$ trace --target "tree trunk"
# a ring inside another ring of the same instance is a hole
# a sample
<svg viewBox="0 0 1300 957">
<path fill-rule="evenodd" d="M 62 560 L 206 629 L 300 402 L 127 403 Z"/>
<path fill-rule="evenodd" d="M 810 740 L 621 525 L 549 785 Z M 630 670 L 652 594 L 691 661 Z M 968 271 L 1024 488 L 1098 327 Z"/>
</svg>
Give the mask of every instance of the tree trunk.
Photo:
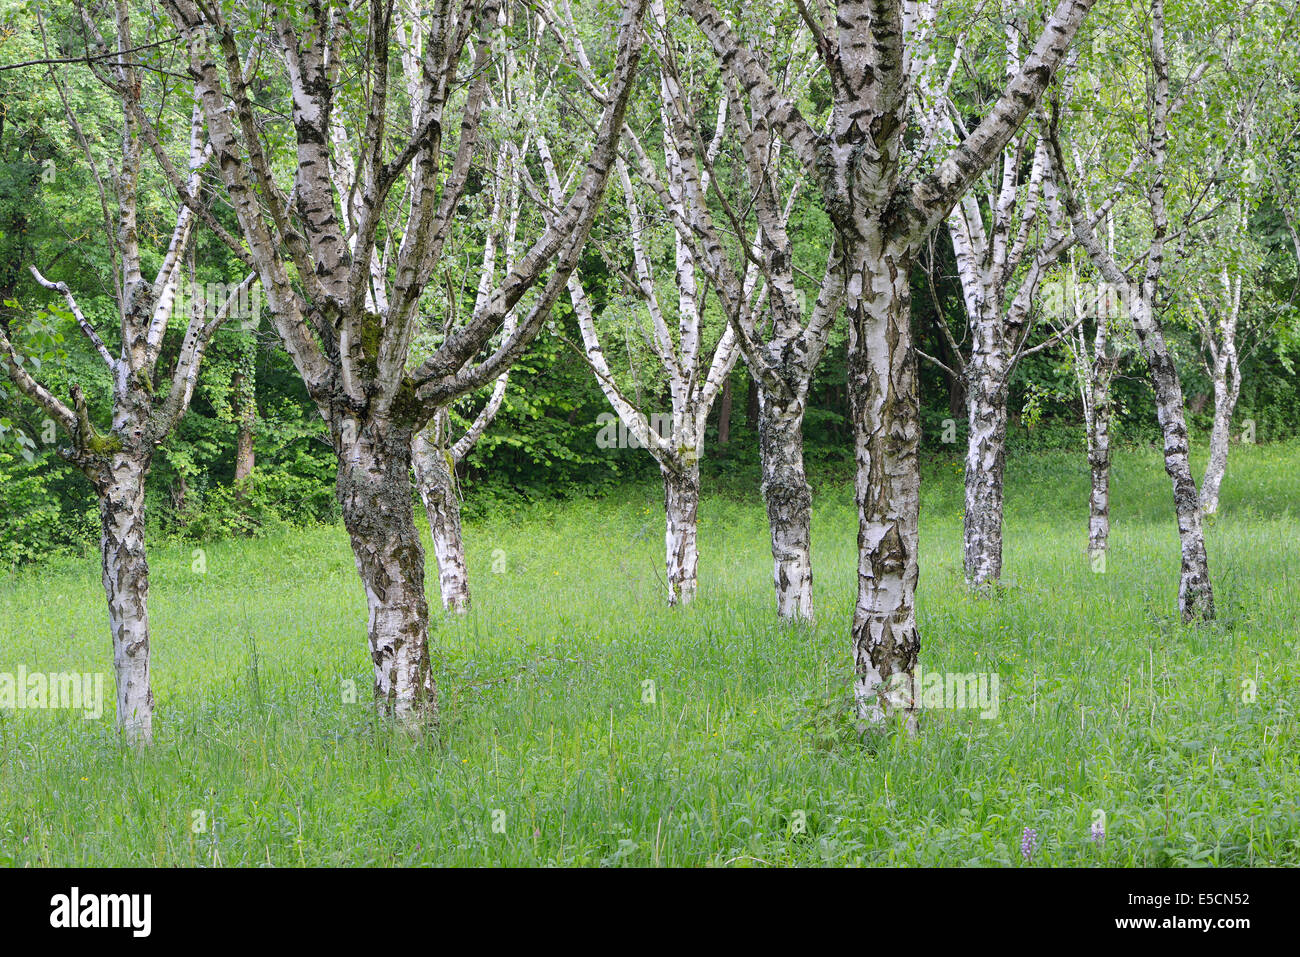
<svg viewBox="0 0 1300 957">
<path fill-rule="evenodd" d="M 745 424 L 747 430 L 752 434 L 756 434 L 758 430 L 759 408 L 759 386 L 751 379 L 748 384 L 746 399 Z"/>
<path fill-rule="evenodd" d="M 375 703 L 408 726 L 437 725 L 437 701 L 428 648 L 428 607 L 424 591 L 424 554 L 415 525 L 411 483 L 411 430 L 374 419 L 357 424 L 346 418 L 336 433 L 340 461 L 337 483 L 337 495 L 366 594 L 369 611 L 368 641 L 375 674 Z"/>
<path fill-rule="evenodd" d="M 147 455 L 119 452 L 114 455 L 99 484 L 101 531 L 102 578 L 108 604 L 113 645 L 116 688 L 116 723 L 127 742 L 139 745 L 152 743 L 153 699 L 150 674 L 150 636 L 148 612 L 149 573 L 145 547 L 144 485 L 150 462 Z"/>
<path fill-rule="evenodd" d="M 1210 440 L 1210 454 L 1201 488 L 1200 503 L 1202 512 L 1207 515 L 1217 512 L 1221 484 L 1225 473 L 1229 448 L 1231 421 L 1240 390 L 1240 372 L 1237 366 L 1235 354 L 1228 354 L 1225 349 L 1225 354 L 1216 364 L 1214 383 L 1215 410 Z"/>
<path fill-rule="evenodd" d="M 1163 432 L 1166 471 L 1172 482 L 1181 548 L 1179 607 L 1184 622 L 1196 619 L 1213 620 L 1215 613 L 1198 493 L 1190 469 L 1188 436 L 1184 416 L 1182 391 L 1178 375 L 1149 303 L 1138 298 L 1133 305 L 1134 325 L 1149 366 L 1156 398 L 1158 420 Z"/>
<path fill-rule="evenodd" d="M 872 723 L 882 722 L 890 713 L 900 712 L 909 730 L 916 730 L 914 672 L 921 644 L 915 617 L 915 593 L 918 577 L 919 470 L 919 406 L 915 357 L 911 342 L 908 256 L 902 251 L 887 249 L 870 233 L 865 239 L 846 238 L 846 311 L 849 327 L 847 370 L 856 459 L 855 496 L 859 513 L 857 598 L 853 626 L 858 717 Z"/>
<path fill-rule="evenodd" d="M 237 433 L 234 478 L 236 482 L 244 481 L 250 475 L 255 465 L 254 438 L 254 426 L 256 414 L 255 394 L 251 375 L 241 370 L 235 372 L 232 377 L 232 390 L 236 398 Z"/>
<path fill-rule="evenodd" d="M 1106 376 L 1094 376 L 1092 384 L 1092 404 L 1091 421 L 1087 436 L 1088 453 L 1091 481 L 1088 550 L 1091 560 L 1095 562 L 1106 553 L 1110 528 L 1109 513 L 1109 485 L 1111 454 L 1110 443 L 1111 408 L 1110 403 L 1110 377 Z"/>
<path fill-rule="evenodd" d="M 721 447 L 728 445 L 730 440 L 730 422 L 733 402 L 731 377 L 729 374 L 724 383 L 719 399 L 718 424 L 718 433 L 717 444 Z"/>
<path fill-rule="evenodd" d="M 778 617 L 783 619 L 813 621 L 812 575 L 810 550 L 811 494 L 804 470 L 802 424 L 805 405 L 802 399 L 787 406 L 780 405 L 754 381 L 750 388 L 759 391 L 759 436 L 763 494 L 769 522 Z"/>
<path fill-rule="evenodd" d="M 668 583 L 668 601 L 670 606 L 690 604 L 696 595 L 698 566 L 697 533 L 699 490 L 699 476 L 698 465 L 692 465 L 680 472 L 661 465 L 665 490 L 666 534 L 666 563 Z"/>
<path fill-rule="evenodd" d="M 1002 541 L 1004 468 L 1007 422 L 1007 365 L 1004 354 L 995 347 L 981 348 L 978 339 L 968 367 L 967 393 L 969 430 L 965 472 L 964 564 L 966 583 L 975 589 L 1000 579 L 1002 565 Z"/>
<path fill-rule="evenodd" d="M 454 468 L 442 451 L 430 442 L 423 431 L 416 435 L 414 450 L 414 463 L 417 485 L 427 514 L 436 561 L 438 566 L 440 591 L 444 610 L 460 613 L 467 612 L 471 604 L 461 522 L 460 504 L 455 481 Z"/>
</svg>

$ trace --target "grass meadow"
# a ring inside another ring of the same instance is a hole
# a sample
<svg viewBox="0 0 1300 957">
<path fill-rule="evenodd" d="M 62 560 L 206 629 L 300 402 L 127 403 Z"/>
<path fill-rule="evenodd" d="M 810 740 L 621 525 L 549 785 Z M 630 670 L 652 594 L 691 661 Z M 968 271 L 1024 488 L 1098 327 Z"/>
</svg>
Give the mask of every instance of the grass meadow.
<svg viewBox="0 0 1300 957">
<path fill-rule="evenodd" d="M 433 641 L 443 720 L 438 740 L 414 741 L 376 721 L 370 708 L 364 598 L 341 526 L 207 545 L 199 566 L 191 546 L 156 547 L 151 554 L 156 747 L 137 757 L 113 735 L 111 654 L 97 557 L 63 561 L 0 578 L 0 672 L 104 672 L 106 715 L 94 721 L 72 711 L 0 710 L 0 865 L 912 865 L 1107 866 L 1300 864 L 1300 663 L 1300 444 L 1233 447 L 1220 512 L 1207 531 L 1219 616 L 1212 625 L 1182 626 L 1176 619 L 1178 547 L 1169 485 L 1156 450 L 1121 451 L 1114 467 L 1111 553 L 1104 573 L 1094 573 L 1084 553 L 1088 481 L 1083 455 L 1028 453 L 1008 461 L 1004 587 L 987 598 L 970 597 L 961 582 L 961 465 L 931 462 L 924 475 L 919 613 L 924 670 L 999 675 L 997 717 L 970 710 L 925 710 L 919 736 L 857 732 L 848 714 L 856 528 L 851 486 L 827 483 L 814 493 L 815 627 L 784 629 L 775 623 L 764 512 L 756 489 L 742 499 L 707 494 L 700 508 L 700 594 L 693 608 L 664 607 L 662 491 L 646 483 L 609 499 L 534 506 L 466 528 L 474 609 L 465 620 L 437 620 Z M 1020 846 L 1026 827 L 1038 835 L 1028 858 Z"/>
</svg>

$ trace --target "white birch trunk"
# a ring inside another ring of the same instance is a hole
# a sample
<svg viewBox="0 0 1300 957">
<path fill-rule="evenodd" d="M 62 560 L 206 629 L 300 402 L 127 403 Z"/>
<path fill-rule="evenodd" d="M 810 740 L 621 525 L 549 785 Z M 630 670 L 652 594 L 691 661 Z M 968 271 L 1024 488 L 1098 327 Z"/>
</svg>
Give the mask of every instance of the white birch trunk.
<svg viewBox="0 0 1300 957">
<path fill-rule="evenodd" d="M 1229 447 L 1231 422 L 1239 394 L 1241 379 L 1235 348 L 1229 341 L 1222 349 L 1220 357 L 1216 363 L 1214 379 L 1215 409 L 1210 441 L 1210 454 L 1202 484 L 1200 499 L 1202 512 L 1207 515 L 1217 513 L 1220 489 L 1226 470 Z"/>
<path fill-rule="evenodd" d="M 855 660 L 857 713 L 860 718 L 876 724 L 890 714 L 900 714 L 910 731 L 916 728 L 914 672 L 921 646 L 915 611 L 915 592 L 918 579 L 919 477 L 919 406 L 915 354 L 911 347 L 909 269 L 908 255 L 868 240 L 845 244 L 850 277 L 846 285 L 846 308 L 849 325 L 848 386 L 856 456 L 855 496 L 859 513 L 857 598 L 852 631 Z"/>
<path fill-rule="evenodd" d="M 1157 417 L 1163 433 L 1165 466 L 1172 483 L 1181 551 L 1179 606 L 1184 621 L 1196 619 L 1211 620 L 1215 614 L 1198 492 L 1190 468 L 1188 435 L 1185 422 L 1182 390 L 1177 372 L 1150 304 L 1144 297 L 1135 296 L 1132 305 L 1135 329 L 1147 360 L 1156 397 Z"/>
<path fill-rule="evenodd" d="M 967 367 L 968 443 L 965 470 L 964 568 L 967 584 L 977 588 L 999 580 L 1002 567 L 1003 509 L 1003 486 L 1007 421 L 1007 369 L 1004 355 L 997 348 L 981 349 L 977 342 Z"/>
<path fill-rule="evenodd" d="M 759 436 L 763 495 L 769 522 L 777 611 L 780 619 L 811 621 L 813 617 L 811 550 L 811 493 L 804 470 L 802 426 L 805 405 L 801 398 L 785 405 L 755 380 L 759 398 Z"/>
<path fill-rule="evenodd" d="M 666 563 L 668 594 L 668 605 L 675 606 L 690 604 L 694 599 L 697 591 L 698 557 L 697 539 L 699 492 L 699 464 L 691 464 L 679 469 L 666 465 L 661 465 L 665 491 L 666 535 Z"/>
<path fill-rule="evenodd" d="M 1110 434 L 1111 418 L 1110 395 L 1110 370 L 1098 371 L 1094 365 L 1094 374 L 1089 394 L 1092 404 L 1087 430 L 1087 445 L 1090 479 L 1088 553 L 1095 562 L 1107 552 L 1110 527 L 1109 506 L 1110 465 L 1111 461 Z"/>
<path fill-rule="evenodd" d="M 440 591 L 444 610 L 463 614 L 470 609 L 470 594 L 461 523 L 460 504 L 453 467 L 443 452 L 428 440 L 424 430 L 416 435 L 413 452 L 416 480 L 429 523 L 435 559 L 438 567 Z"/>
<path fill-rule="evenodd" d="M 149 463 L 146 455 L 115 452 L 98 488 L 101 523 L 102 579 L 108 605 L 114 658 L 117 727 L 127 742 L 145 746 L 152 742 L 153 697 L 150 674 L 150 632 L 148 610 L 149 575 L 145 546 L 144 482 Z"/>
<path fill-rule="evenodd" d="M 337 494 L 368 603 L 368 640 L 375 678 L 374 692 L 377 705 L 411 729 L 437 725 L 437 702 L 428 649 L 428 607 L 424 591 L 424 552 L 416 529 L 410 483 L 412 435 L 409 429 L 384 422 L 371 422 L 357 427 L 349 418 L 338 432 L 339 464 Z"/>
</svg>

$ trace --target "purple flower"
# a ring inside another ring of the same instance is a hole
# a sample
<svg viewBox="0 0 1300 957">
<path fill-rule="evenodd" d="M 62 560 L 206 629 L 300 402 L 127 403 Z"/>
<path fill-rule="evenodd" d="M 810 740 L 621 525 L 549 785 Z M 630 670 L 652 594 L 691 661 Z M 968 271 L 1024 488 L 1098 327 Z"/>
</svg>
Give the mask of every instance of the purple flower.
<svg viewBox="0 0 1300 957">
<path fill-rule="evenodd" d="M 1104 843 L 1106 835 L 1106 830 L 1104 821 L 1100 819 L 1093 821 L 1090 828 L 1092 841 L 1099 846 Z"/>
<path fill-rule="evenodd" d="M 1021 845 L 1021 851 L 1022 855 L 1027 862 L 1031 861 L 1038 842 L 1037 833 L 1035 829 L 1029 827 L 1025 827 L 1022 834 Z"/>
</svg>

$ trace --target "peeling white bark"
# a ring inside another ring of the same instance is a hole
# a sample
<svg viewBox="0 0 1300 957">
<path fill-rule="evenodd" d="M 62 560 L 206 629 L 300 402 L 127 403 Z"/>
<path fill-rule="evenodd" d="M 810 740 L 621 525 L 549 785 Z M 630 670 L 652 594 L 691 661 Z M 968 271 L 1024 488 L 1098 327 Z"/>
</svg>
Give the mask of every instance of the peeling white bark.
<svg viewBox="0 0 1300 957">
<path fill-rule="evenodd" d="M 116 686 L 116 723 L 126 742 L 139 745 L 152 743 L 153 696 L 150 675 L 150 633 L 148 609 L 149 580 L 145 544 L 144 483 L 149 459 L 139 454 L 114 454 L 98 487 L 101 523 L 102 580 L 108 604 L 112 640 Z"/>
<path fill-rule="evenodd" d="M 1007 372 L 1005 358 L 998 351 L 980 352 L 978 345 L 967 367 L 969 375 L 967 387 L 969 436 L 965 472 L 964 565 L 967 583 L 975 588 L 1000 580 L 1002 566 L 1003 481 L 1007 422 Z"/>
<path fill-rule="evenodd" d="M 424 552 L 416 529 L 410 486 L 412 436 L 408 429 L 371 423 L 343 429 L 335 436 L 340 459 L 336 491 L 367 600 L 369 614 L 367 636 L 374 672 L 376 701 L 400 722 L 415 729 L 437 724 L 437 699 L 428 650 L 428 609 L 424 591 Z"/>
<path fill-rule="evenodd" d="M 855 690 L 858 717 L 875 724 L 893 712 L 901 712 L 908 727 L 914 729 L 916 698 L 912 680 L 921 645 L 916 622 L 915 591 L 918 579 L 919 455 L 919 404 L 915 354 L 911 348 L 909 266 L 907 253 L 885 247 L 878 237 L 869 237 L 866 241 L 848 246 L 849 275 L 847 310 L 849 325 L 848 380 L 851 415 L 855 426 L 855 494 L 858 510 L 858 585 L 852 630 L 856 677 Z"/>
<path fill-rule="evenodd" d="M 783 405 L 776 396 L 759 388 L 759 432 L 763 495 L 768 515 L 778 615 L 781 619 L 811 621 L 813 616 L 811 549 L 811 494 L 804 471 L 802 432 L 804 405 L 802 398 Z"/>
<path fill-rule="evenodd" d="M 699 471 L 697 465 L 688 465 L 679 472 L 670 466 L 661 467 L 665 489 L 667 593 L 669 606 L 690 604 L 695 598 L 698 586 L 698 549 L 697 544 L 699 487 Z"/>
</svg>

